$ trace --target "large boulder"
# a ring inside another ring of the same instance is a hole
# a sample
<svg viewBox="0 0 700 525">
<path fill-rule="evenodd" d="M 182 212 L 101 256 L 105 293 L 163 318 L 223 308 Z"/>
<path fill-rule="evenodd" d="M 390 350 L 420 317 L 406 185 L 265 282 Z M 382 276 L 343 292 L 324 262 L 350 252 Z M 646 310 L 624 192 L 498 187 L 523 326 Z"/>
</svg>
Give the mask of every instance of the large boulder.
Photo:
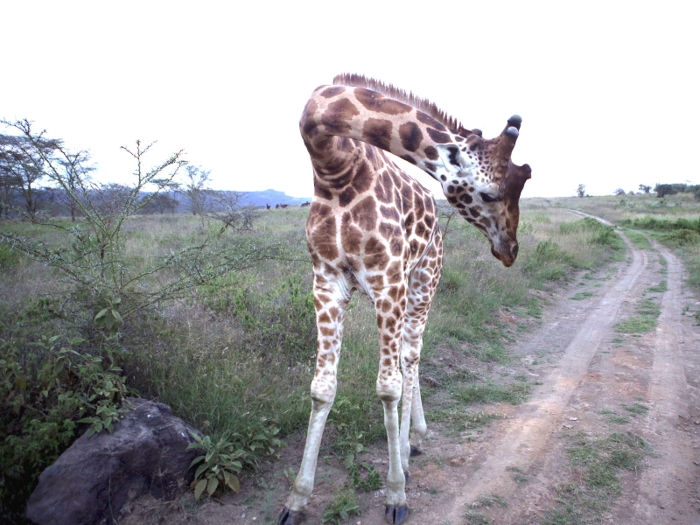
<svg viewBox="0 0 700 525">
<path fill-rule="evenodd" d="M 40 475 L 39 482 L 27 503 L 27 517 L 38 525 L 111 525 L 130 509 L 133 501 L 146 493 L 158 498 L 172 499 L 193 480 L 193 471 L 188 467 L 195 457 L 202 454 L 201 449 L 186 449 L 194 441 L 190 433 L 197 431 L 173 415 L 169 406 L 139 399 L 130 399 L 133 409 L 127 413 L 111 434 L 105 432 L 91 437 L 82 436 Z"/>
</svg>

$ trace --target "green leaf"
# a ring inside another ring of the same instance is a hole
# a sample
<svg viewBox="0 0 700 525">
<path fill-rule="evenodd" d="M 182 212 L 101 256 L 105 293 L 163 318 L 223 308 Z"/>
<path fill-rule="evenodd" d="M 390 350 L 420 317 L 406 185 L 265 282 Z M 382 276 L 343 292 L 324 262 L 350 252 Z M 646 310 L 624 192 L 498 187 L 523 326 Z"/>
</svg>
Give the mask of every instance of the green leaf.
<svg viewBox="0 0 700 525">
<path fill-rule="evenodd" d="M 202 474 L 201 473 L 207 470 L 208 466 L 207 464 L 203 464 L 199 466 L 195 473 L 195 479 L 200 478 L 198 477 Z"/>
<path fill-rule="evenodd" d="M 231 475 L 230 479 L 229 480 L 228 485 L 233 491 L 237 493 L 240 492 L 240 484 L 239 479 L 235 476 Z"/>
<path fill-rule="evenodd" d="M 190 468 L 191 468 L 195 465 L 201 461 L 203 461 L 204 457 L 205 456 L 201 455 L 193 459 L 189 467 Z M 196 445 L 196 444 L 192 444 L 188 446 L 187 449 L 193 448 L 194 445 Z"/>
<path fill-rule="evenodd" d="M 97 321 L 102 318 L 105 317 L 109 310 L 110 309 L 106 308 L 102 310 L 95 316 L 94 320 Z"/>
<path fill-rule="evenodd" d="M 195 496 L 195 500 L 199 499 L 199 498 L 204 490 L 207 486 L 207 481 L 208 480 L 204 479 L 198 482 L 195 487 L 194 496 Z"/>
<path fill-rule="evenodd" d="M 219 484 L 219 480 L 215 478 L 211 478 L 208 482 L 207 487 L 207 491 L 210 497 L 212 495 L 217 488 Z"/>
<path fill-rule="evenodd" d="M 123 320 L 120 314 L 116 309 L 112 309 L 111 311 L 112 315 L 115 320 L 116 323 L 120 325 L 123 324 Z"/>
</svg>

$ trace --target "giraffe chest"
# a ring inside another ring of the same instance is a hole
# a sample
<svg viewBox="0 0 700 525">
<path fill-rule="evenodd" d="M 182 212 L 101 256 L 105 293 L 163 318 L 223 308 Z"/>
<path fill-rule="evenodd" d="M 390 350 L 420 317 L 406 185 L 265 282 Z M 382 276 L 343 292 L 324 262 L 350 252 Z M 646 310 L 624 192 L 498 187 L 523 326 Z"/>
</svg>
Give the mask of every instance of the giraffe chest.
<svg viewBox="0 0 700 525">
<path fill-rule="evenodd" d="M 314 201 L 307 224 L 307 241 L 316 272 L 324 273 L 329 279 L 342 280 L 348 288 L 360 290 L 370 295 L 373 289 L 406 281 L 415 266 L 431 244 L 437 224 L 427 216 L 424 209 L 420 210 L 387 206 L 370 197 L 365 197 L 351 207 L 333 206 L 333 203 Z"/>
</svg>

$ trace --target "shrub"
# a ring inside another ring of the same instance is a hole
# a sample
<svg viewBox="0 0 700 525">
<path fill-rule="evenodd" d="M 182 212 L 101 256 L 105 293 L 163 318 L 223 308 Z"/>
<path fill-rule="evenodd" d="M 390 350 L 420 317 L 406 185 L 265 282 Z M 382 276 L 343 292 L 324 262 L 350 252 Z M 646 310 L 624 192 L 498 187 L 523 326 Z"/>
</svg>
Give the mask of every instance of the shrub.
<svg viewBox="0 0 700 525">
<path fill-rule="evenodd" d="M 2 325 L 4 338 L 0 340 L 0 512 L 0 521 L 11 520 L 22 514 L 26 499 L 34 488 L 37 476 L 65 450 L 87 423 L 88 433 L 112 430 L 113 424 L 121 417 L 120 408 L 127 392 L 122 371 L 115 363 L 114 348 L 107 345 L 91 350 L 81 338 L 68 339 L 58 336 L 42 337 L 38 340 L 27 340 L 17 333 L 13 334 Z"/>
<path fill-rule="evenodd" d="M 573 256 L 565 251 L 556 242 L 549 240 L 539 242 L 534 251 L 527 256 L 523 266 L 523 270 L 528 273 L 535 274 L 545 280 L 558 280 L 565 276 L 567 266 L 573 261 Z"/>
</svg>

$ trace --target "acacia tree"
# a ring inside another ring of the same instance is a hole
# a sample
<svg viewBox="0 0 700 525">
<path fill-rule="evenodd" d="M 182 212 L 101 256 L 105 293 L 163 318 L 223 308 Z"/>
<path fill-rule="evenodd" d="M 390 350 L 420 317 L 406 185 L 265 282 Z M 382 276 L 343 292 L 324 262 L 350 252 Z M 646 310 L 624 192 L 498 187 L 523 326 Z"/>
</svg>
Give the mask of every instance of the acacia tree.
<svg viewBox="0 0 700 525">
<path fill-rule="evenodd" d="M 204 220 L 208 207 L 211 191 L 208 186 L 210 182 L 210 171 L 204 169 L 200 166 L 187 165 L 185 168 L 185 180 L 182 186 L 182 192 L 187 198 L 187 204 L 189 209 L 193 215 L 199 215 L 202 223 L 202 227 L 204 227 Z"/>
<path fill-rule="evenodd" d="M 0 162 L 0 216 L 4 215 L 5 220 L 9 218 L 10 212 L 13 208 L 13 201 L 19 190 L 20 186 L 20 179 L 8 170 L 6 171 Z"/>
<path fill-rule="evenodd" d="M 583 198 L 581 197 L 585 197 L 585 190 L 586 186 L 583 184 L 579 184 L 577 190 L 577 196 Z"/>
<path fill-rule="evenodd" d="M 36 136 L 34 142 L 29 141 L 25 135 L 0 135 L 0 170 L 7 185 L 15 188 L 22 196 L 24 200 L 24 214 L 30 218 L 34 218 L 38 211 L 39 196 L 38 185 L 46 177 L 45 168 L 45 159 L 52 155 L 54 151 L 61 147 L 61 140 L 44 138 L 43 133 Z M 8 199 L 7 204 L 11 207 L 11 197 L 12 191 L 8 191 Z M 0 119 L 0 123 L 8 126 L 14 126 L 9 122 Z M 31 125 L 27 120 L 23 123 L 31 132 Z"/>
</svg>

